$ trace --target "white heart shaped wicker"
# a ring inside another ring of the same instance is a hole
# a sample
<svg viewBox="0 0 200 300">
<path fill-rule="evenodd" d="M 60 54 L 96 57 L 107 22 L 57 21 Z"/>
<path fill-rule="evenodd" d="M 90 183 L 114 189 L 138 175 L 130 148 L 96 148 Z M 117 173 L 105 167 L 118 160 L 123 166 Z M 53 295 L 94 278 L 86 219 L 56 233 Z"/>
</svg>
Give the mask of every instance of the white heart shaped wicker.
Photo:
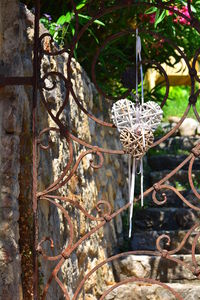
<svg viewBox="0 0 200 300">
<path fill-rule="evenodd" d="M 133 131 L 138 129 L 138 128 L 146 130 L 150 130 L 155 131 L 156 127 L 157 128 L 161 121 L 163 115 L 163 111 L 162 110 L 158 104 L 152 101 L 147 102 L 142 105 L 137 105 L 126 99 L 122 99 L 113 104 L 112 111 L 111 110 L 113 122 L 116 126 L 120 132 L 124 129 L 127 128 L 131 128 Z"/>
<path fill-rule="evenodd" d="M 111 117 L 115 125 L 120 132 L 124 129 L 127 128 L 131 128 L 132 126 L 132 119 L 134 118 L 135 114 L 135 110 L 134 105 L 130 100 L 126 99 L 122 99 L 113 104 L 111 112 Z"/>
<path fill-rule="evenodd" d="M 163 112 L 159 105 L 156 103 L 152 101 L 149 101 L 139 106 L 139 127 L 144 129 L 149 130 L 155 131 L 161 121 L 163 116 Z M 132 124 L 138 126 L 137 119 L 136 115 L 135 118 L 132 119 Z"/>
</svg>

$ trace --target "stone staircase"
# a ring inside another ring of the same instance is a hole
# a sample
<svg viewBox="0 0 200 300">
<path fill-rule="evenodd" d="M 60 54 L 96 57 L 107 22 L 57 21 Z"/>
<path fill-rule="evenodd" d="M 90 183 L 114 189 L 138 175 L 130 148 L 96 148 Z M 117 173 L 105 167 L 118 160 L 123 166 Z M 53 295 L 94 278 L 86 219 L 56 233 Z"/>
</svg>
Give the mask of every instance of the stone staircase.
<svg viewBox="0 0 200 300">
<path fill-rule="evenodd" d="M 182 298 L 175 297 L 172 292 L 160 286 L 146 282 L 130 283 L 124 286 L 120 286 L 109 294 L 106 298 L 108 300 L 114 299 L 139 300 L 170 300 L 174 299 L 195 300 L 200 299 L 200 280 L 187 268 L 182 265 L 175 262 L 159 256 L 146 254 L 144 255 L 130 255 L 122 259 L 114 264 L 117 274 L 119 274 L 119 280 L 125 280 L 132 276 L 143 278 L 149 278 L 160 281 L 180 294 Z M 147 207 L 143 209 L 138 209 L 135 213 L 135 218 L 133 232 L 133 236 L 131 242 L 131 250 L 137 250 L 156 251 L 156 239 L 163 234 L 169 235 L 171 239 L 170 245 L 163 244 L 168 240 L 162 240 L 161 246 L 165 249 L 170 250 L 175 249 L 181 242 L 188 231 L 196 222 L 200 222 L 200 213 L 191 209 L 186 205 L 171 191 L 166 192 L 168 200 L 166 204 L 159 206 L 153 203 L 152 199 L 148 199 Z M 162 178 L 172 170 L 187 157 L 187 151 L 192 149 L 198 141 L 196 138 L 172 137 L 167 142 L 163 143 L 156 148 L 153 153 L 148 156 L 148 162 L 151 168 L 150 177 L 150 184 L 152 185 Z M 181 194 L 194 204 L 199 203 L 188 187 L 187 168 L 187 167 L 177 173 L 169 183 L 180 189 Z M 172 256 L 174 259 L 178 259 L 192 265 L 192 257 L 191 253 L 192 243 L 197 232 L 193 232 L 179 252 Z M 194 175 L 197 181 L 200 186 L 200 160 L 196 160 L 194 167 Z M 196 260 L 200 268 L 200 243 L 198 243 L 196 249 Z M 177 149 L 181 149 L 180 154 L 177 155 Z"/>
</svg>

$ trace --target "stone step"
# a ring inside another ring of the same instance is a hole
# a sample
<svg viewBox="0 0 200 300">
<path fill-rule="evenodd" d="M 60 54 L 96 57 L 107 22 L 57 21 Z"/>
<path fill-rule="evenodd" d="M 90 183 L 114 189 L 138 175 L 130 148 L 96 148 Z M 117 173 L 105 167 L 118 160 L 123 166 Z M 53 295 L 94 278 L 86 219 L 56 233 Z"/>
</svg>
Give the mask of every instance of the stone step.
<svg viewBox="0 0 200 300">
<path fill-rule="evenodd" d="M 170 153 L 177 154 L 178 151 L 180 153 L 184 151 L 188 151 L 190 152 L 192 148 L 194 148 L 199 142 L 199 137 L 188 137 L 174 136 L 176 137 L 171 137 L 166 140 L 163 142 L 162 142 L 157 146 L 151 149 L 153 150 L 152 153 L 155 153 L 156 151 L 161 152 L 163 151 L 163 153 L 166 152 Z M 149 150 L 150 152 L 151 154 L 151 150 Z"/>
<path fill-rule="evenodd" d="M 174 155 L 166 154 L 164 155 L 154 155 L 148 156 L 148 163 L 151 169 L 155 171 L 172 170 L 175 168 L 186 159 L 188 155 Z M 200 159 L 196 159 L 194 165 L 193 170 L 200 170 Z M 183 170 L 187 170 L 188 168 L 188 164 L 187 164 L 181 169 Z"/>
<path fill-rule="evenodd" d="M 162 240 L 161 245 L 161 246 L 169 251 L 170 250 L 176 249 L 180 244 L 183 239 L 186 235 L 188 231 L 178 230 L 176 231 L 149 231 L 143 232 L 137 233 L 139 232 L 133 232 L 133 234 L 131 242 L 131 250 L 144 250 L 155 251 L 157 250 L 156 245 L 156 241 L 158 237 L 164 234 L 169 236 L 171 240 L 171 242 L 169 246 L 166 245 L 167 241 L 167 239 Z M 179 252 L 179 253 L 184 254 L 191 254 L 192 244 L 194 240 L 194 238 L 199 231 L 194 231 L 196 232 L 192 232 L 184 246 L 183 246 Z M 195 253 L 200 254 L 200 245 L 198 242 L 197 245 Z"/>
<path fill-rule="evenodd" d="M 169 190 L 161 190 L 160 192 L 158 191 L 156 195 L 158 201 L 162 201 L 163 200 L 162 193 L 165 193 L 167 198 L 167 202 L 165 204 L 159 205 L 153 202 L 152 195 L 150 195 L 147 197 L 145 199 L 147 207 L 174 207 L 179 208 L 188 207 L 173 191 L 168 189 Z M 193 200 L 192 195 L 187 191 L 180 191 L 181 195 L 185 197 L 186 199 L 190 199 L 191 202 Z M 197 199 L 194 197 L 193 197 L 193 198 Z M 197 200 L 196 202 L 198 203 Z"/>
<path fill-rule="evenodd" d="M 137 278 L 149 278 L 163 282 L 168 283 L 189 283 L 196 284 L 200 285 L 200 280 L 194 275 L 192 273 L 189 269 L 182 265 L 168 259 L 157 256 L 143 255 L 127 255 L 129 256 L 116 260 L 113 264 L 117 274 L 119 281 L 124 280 L 128 278 L 133 276 Z M 173 255 L 172 257 L 188 264 L 189 265 L 193 266 L 192 261 L 192 255 Z M 196 255 L 196 260 L 199 267 L 200 265 L 200 255 Z"/>
<path fill-rule="evenodd" d="M 106 296 L 105 300 L 160 300 L 177 300 L 177 299 L 168 289 L 164 288 L 159 285 L 143 283 L 128 283 L 128 284 L 120 286 L 114 290 L 107 296 Z M 185 300 L 200 300 L 200 286 L 197 286 L 189 284 L 180 284 L 177 283 L 173 284 L 167 284 L 167 287 L 168 286 L 181 295 L 181 297 Z"/>
<path fill-rule="evenodd" d="M 166 230 L 170 231 L 175 230 L 185 230 L 189 229 L 196 223 L 200 221 L 200 212 L 197 212 L 191 209 L 183 208 L 164 208 L 158 207 L 160 208 L 152 208 L 140 209 L 135 212 L 133 231 L 137 232 L 138 231 L 143 231 Z"/>
<path fill-rule="evenodd" d="M 167 207 L 182 208 L 186 208 L 190 209 L 189 205 L 187 204 L 179 198 L 180 197 L 173 192 L 174 191 L 167 189 L 169 190 L 164 190 L 158 191 L 156 196 L 158 201 L 162 201 L 163 200 L 162 193 L 165 193 L 167 198 L 167 200 L 165 204 L 159 205 L 153 202 L 152 196 L 147 198 L 147 199 L 146 203 L 148 207 Z M 194 194 L 192 190 L 186 190 L 178 192 L 192 205 L 199 207 L 199 200 Z M 200 193 L 200 190 L 197 190 L 198 193 Z"/>
<path fill-rule="evenodd" d="M 175 186 L 178 184 L 179 184 L 179 188 L 187 190 L 189 185 L 188 176 L 188 171 L 186 170 L 179 170 L 174 176 L 165 182 L 166 184 L 170 184 L 169 183 L 174 186 Z M 161 171 L 151 171 L 149 175 L 150 185 L 152 185 L 156 183 L 162 179 L 172 171 L 168 170 L 163 170 Z M 198 186 L 200 183 L 200 167 L 199 170 L 194 170 L 192 174 L 194 179 L 198 182 Z"/>
</svg>

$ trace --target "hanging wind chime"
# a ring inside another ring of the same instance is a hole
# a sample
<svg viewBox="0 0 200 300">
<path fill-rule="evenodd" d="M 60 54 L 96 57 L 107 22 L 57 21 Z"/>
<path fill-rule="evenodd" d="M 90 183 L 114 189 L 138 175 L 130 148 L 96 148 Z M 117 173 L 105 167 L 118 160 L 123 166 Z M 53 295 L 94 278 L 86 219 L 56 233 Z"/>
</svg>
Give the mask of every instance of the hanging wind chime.
<svg viewBox="0 0 200 300">
<path fill-rule="evenodd" d="M 143 197 L 143 157 L 146 153 L 153 143 L 154 137 L 153 133 L 160 123 L 163 115 L 162 110 L 158 104 L 152 101 L 144 102 L 143 79 L 143 73 L 141 53 L 141 39 L 138 33 L 138 29 L 136 29 L 136 92 L 133 96 L 135 103 L 127 99 L 122 99 L 113 104 L 111 115 L 113 122 L 117 128 L 120 134 L 120 139 L 124 152 L 129 155 L 129 200 L 130 204 L 129 225 L 129 238 L 131 237 L 132 229 L 133 206 L 134 202 L 135 186 L 135 180 L 137 169 L 139 168 L 141 191 L 141 206 L 144 206 Z M 141 85 L 141 98 L 138 92 L 138 65 L 140 65 Z"/>
</svg>

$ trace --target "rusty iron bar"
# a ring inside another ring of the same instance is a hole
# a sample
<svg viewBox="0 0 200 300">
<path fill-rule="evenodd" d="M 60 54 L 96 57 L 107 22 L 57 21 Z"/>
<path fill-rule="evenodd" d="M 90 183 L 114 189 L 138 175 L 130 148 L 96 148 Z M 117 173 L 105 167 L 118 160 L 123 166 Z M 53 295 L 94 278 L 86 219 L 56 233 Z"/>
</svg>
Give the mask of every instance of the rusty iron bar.
<svg viewBox="0 0 200 300">
<path fill-rule="evenodd" d="M 34 83 L 34 78 L 32 77 L 6 77 L 2 75 L 0 75 L 0 88 L 5 86 L 14 85 L 33 85 Z"/>
<path fill-rule="evenodd" d="M 40 76 L 39 50 L 39 31 L 40 9 L 40 0 L 35 0 L 35 11 L 34 34 L 34 43 L 33 74 L 33 92 L 32 115 L 32 122 L 33 154 L 32 152 L 33 158 L 33 162 L 32 171 L 33 175 L 32 184 L 32 192 L 33 222 L 33 232 L 34 236 L 33 255 L 33 266 L 34 270 L 33 281 L 33 296 L 34 300 L 39 300 L 39 291 L 38 256 L 37 248 L 38 248 L 38 216 L 37 193 L 37 185 L 38 181 L 37 176 L 37 160 L 38 162 L 37 153 L 37 123 L 36 125 L 37 109 L 38 87 Z"/>
</svg>

